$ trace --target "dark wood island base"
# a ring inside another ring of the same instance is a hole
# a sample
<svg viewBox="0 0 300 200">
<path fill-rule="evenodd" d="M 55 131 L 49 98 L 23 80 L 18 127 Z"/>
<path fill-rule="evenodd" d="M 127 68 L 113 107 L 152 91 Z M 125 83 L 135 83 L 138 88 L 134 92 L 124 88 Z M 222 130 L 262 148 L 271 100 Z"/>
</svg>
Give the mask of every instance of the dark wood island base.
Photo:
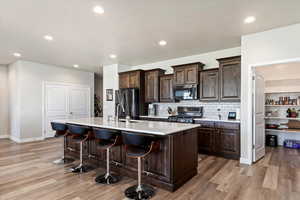
<svg viewBox="0 0 300 200">
<path fill-rule="evenodd" d="M 165 189 L 172 192 L 176 190 L 197 174 L 198 158 L 197 133 L 197 128 L 188 130 L 163 136 L 155 135 L 150 135 L 159 139 L 160 143 L 160 151 L 158 152 L 149 154 L 143 161 L 142 165 L 143 173 L 143 182 L 149 184 Z M 116 173 L 122 176 L 126 176 L 137 179 L 137 160 L 126 157 L 125 151 L 123 146 L 112 148 L 111 153 L 111 170 Z M 95 140 L 91 140 L 86 147 L 84 161 L 96 167 L 101 167 L 105 169 L 106 163 L 106 153 L 99 150 Z M 79 159 L 79 146 L 72 142 L 71 138 L 67 136 L 65 144 L 65 156 L 68 156 Z"/>
</svg>

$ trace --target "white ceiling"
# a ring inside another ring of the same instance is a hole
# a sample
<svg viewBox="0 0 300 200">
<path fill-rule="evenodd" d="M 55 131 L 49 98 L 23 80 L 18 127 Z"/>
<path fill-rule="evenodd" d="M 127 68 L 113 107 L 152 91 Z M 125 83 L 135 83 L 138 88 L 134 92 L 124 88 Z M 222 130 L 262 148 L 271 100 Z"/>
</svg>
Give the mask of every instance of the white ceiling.
<svg viewBox="0 0 300 200">
<path fill-rule="evenodd" d="M 79 64 L 82 70 L 97 71 L 99 66 L 118 62 L 129 65 L 135 65 L 159 61 L 172 58 L 197 54 L 222 49 L 240 46 L 240 39 L 241 35 L 257 32 L 300 22 L 300 0 L 150 0 L 37 0 L 0 0 L 0 64 L 7 64 L 17 60 L 11 54 L 15 52 L 20 52 L 25 60 L 70 67 L 74 64 Z M 96 5 L 101 5 L 105 11 L 104 15 L 96 16 L 91 9 Z M 254 15 L 257 19 L 256 23 L 244 25 L 244 17 Z M 54 41 L 48 42 L 42 38 L 47 34 L 54 36 Z M 157 46 L 157 42 L 163 39 L 167 41 L 168 45 L 164 47 Z M 113 60 L 108 57 L 111 53 L 119 55 L 117 59 Z"/>
<path fill-rule="evenodd" d="M 263 76 L 266 81 L 277 80 L 296 80 L 296 79 L 300 80 L 300 62 L 293 62 L 291 63 L 281 64 L 277 64 L 259 67 L 255 70 L 257 71 Z"/>
</svg>

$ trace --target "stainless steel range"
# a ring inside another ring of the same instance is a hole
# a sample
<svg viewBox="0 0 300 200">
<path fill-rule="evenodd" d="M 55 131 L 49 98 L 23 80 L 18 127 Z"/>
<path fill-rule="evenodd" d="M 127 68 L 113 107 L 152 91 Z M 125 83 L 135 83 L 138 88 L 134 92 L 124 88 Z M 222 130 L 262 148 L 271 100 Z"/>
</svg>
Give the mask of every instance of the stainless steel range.
<svg viewBox="0 0 300 200">
<path fill-rule="evenodd" d="M 203 107 L 189 107 L 179 106 L 177 109 L 177 111 L 178 115 L 174 116 L 170 116 L 168 119 L 169 122 L 189 123 L 194 123 L 194 119 L 197 118 L 202 118 L 203 116 Z"/>
</svg>

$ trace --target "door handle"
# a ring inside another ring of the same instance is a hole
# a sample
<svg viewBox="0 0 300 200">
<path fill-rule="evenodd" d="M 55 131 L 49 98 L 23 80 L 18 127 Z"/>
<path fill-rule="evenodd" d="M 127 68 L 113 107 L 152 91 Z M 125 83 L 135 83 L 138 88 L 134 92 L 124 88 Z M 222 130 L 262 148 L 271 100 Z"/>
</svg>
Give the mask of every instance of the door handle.
<svg viewBox="0 0 300 200">
<path fill-rule="evenodd" d="M 73 115 L 73 112 L 70 112 L 71 115 Z"/>
</svg>

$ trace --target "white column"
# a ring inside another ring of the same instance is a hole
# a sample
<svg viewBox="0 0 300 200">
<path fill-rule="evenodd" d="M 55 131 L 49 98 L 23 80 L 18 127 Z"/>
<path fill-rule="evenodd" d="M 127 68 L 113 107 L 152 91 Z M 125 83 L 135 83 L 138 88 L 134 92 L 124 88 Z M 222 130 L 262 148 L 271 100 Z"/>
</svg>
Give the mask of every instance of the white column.
<svg viewBox="0 0 300 200">
<path fill-rule="evenodd" d="M 106 118 L 110 115 L 115 115 L 115 90 L 118 90 L 119 88 L 119 80 L 118 71 L 119 65 L 117 64 L 113 64 L 115 65 L 109 65 L 103 66 L 103 117 Z M 113 101 L 107 101 L 106 98 L 106 89 L 113 89 Z"/>
</svg>

